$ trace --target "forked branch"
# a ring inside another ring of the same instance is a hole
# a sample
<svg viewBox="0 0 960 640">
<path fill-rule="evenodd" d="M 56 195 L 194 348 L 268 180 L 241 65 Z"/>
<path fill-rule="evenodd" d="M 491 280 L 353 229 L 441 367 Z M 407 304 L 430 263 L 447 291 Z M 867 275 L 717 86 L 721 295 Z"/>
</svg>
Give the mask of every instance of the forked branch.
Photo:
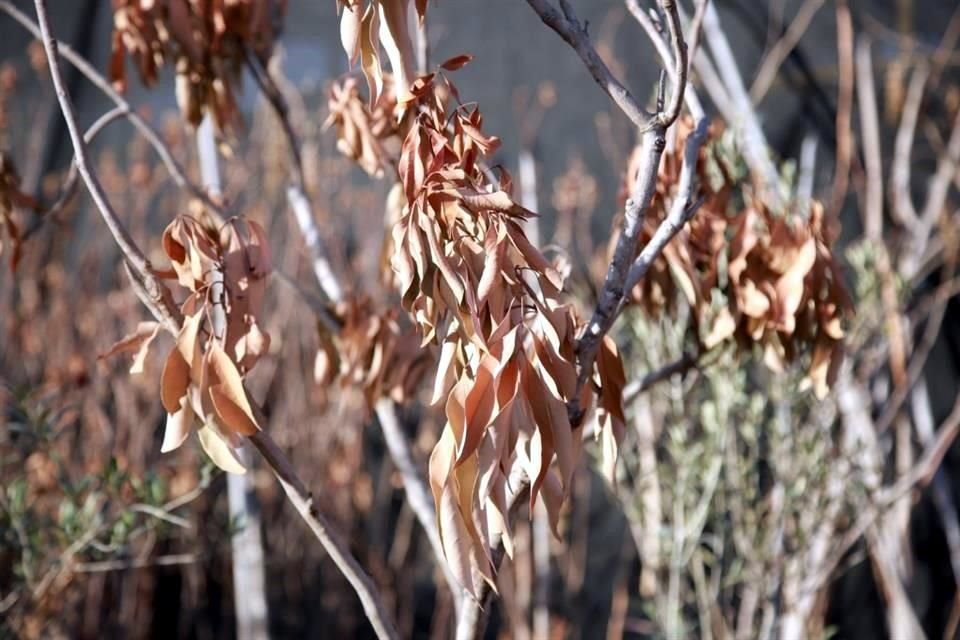
<svg viewBox="0 0 960 640">
<path fill-rule="evenodd" d="M 596 308 L 578 343 L 577 350 L 579 372 L 576 393 L 567 407 L 572 424 L 579 425 L 583 418 L 583 408 L 579 406 L 579 393 L 589 378 L 604 335 L 609 331 L 623 302 L 639 236 L 656 187 L 661 158 L 666 145 L 666 131 L 676 120 L 683 104 L 687 81 L 687 47 L 683 37 L 677 3 L 673 0 L 659 0 L 670 32 L 673 88 L 673 94 L 667 103 L 662 94 L 658 98 L 658 112 L 651 114 L 642 109 L 630 93 L 612 74 L 591 44 L 585 27 L 580 24 L 568 3 L 561 3 L 562 13 L 553 8 L 546 0 L 527 0 L 542 21 L 574 48 L 601 87 L 641 131 L 640 167 L 630 196 L 626 204 L 623 224 Z M 641 255 L 645 261 L 655 258 L 683 224 L 668 218 L 655 235 L 657 242 Z M 693 207 L 680 213 L 692 215 Z"/>
</svg>

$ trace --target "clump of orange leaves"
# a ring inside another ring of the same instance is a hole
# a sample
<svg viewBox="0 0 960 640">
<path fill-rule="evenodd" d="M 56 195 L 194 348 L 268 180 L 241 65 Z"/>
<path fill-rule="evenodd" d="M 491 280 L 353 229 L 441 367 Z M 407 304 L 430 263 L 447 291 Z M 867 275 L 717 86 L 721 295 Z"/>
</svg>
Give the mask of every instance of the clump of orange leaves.
<svg viewBox="0 0 960 640">
<path fill-rule="evenodd" d="M 143 82 L 149 86 L 156 82 L 161 68 L 172 64 L 176 74 L 176 97 L 183 118 L 192 125 L 198 125 L 205 113 L 210 112 L 218 129 L 225 130 L 237 125 L 239 120 L 236 95 L 247 51 L 265 63 L 270 56 L 286 6 L 286 0 L 113 0 L 114 23 L 109 73 L 111 81 L 122 91 L 126 86 L 126 57 L 131 58 Z"/>
<path fill-rule="evenodd" d="M 582 446 L 581 421 L 568 415 L 567 405 L 578 395 L 581 407 L 595 407 L 606 458 L 613 459 L 624 428 L 622 363 L 614 342 L 607 338 L 586 385 L 578 385 L 576 339 L 581 323 L 572 305 L 564 299 L 564 277 L 527 237 L 523 226 L 535 213 L 520 206 L 512 197 L 512 179 L 503 169 L 496 174 L 484 170 L 483 161 L 499 147 L 500 140 L 483 132 L 483 119 L 479 109 L 460 104 L 458 90 L 442 72 L 456 70 L 471 60 L 470 56 L 458 56 L 443 63 L 436 73 L 417 78 L 397 99 L 393 111 L 402 141 L 395 174 L 397 182 L 388 199 L 389 234 L 385 256 L 391 272 L 387 280 L 398 288 L 402 303 L 419 330 L 422 346 L 440 346 L 431 400 L 444 406 L 447 422 L 429 460 L 429 473 L 444 551 L 451 568 L 466 589 L 476 595 L 483 581 L 493 584 L 494 567 L 489 553 L 491 537 L 503 534 L 507 553 L 512 553 L 508 524 L 507 483 L 512 474 L 529 477 L 531 502 L 542 496 L 555 528 Z M 386 164 L 374 154 L 354 151 L 359 146 L 341 137 L 340 148 L 367 165 L 382 168 Z M 334 100 L 353 90 L 346 84 L 334 91 Z M 368 109 L 362 131 L 372 131 Z M 341 136 L 353 129 L 341 126 Z"/>
<path fill-rule="evenodd" d="M 810 355 L 804 384 L 813 388 L 819 397 L 825 396 L 838 371 L 842 359 L 843 319 L 852 309 L 832 247 L 838 231 L 824 216 L 823 205 L 814 199 L 802 208 L 778 214 L 753 197 L 744 179 L 735 175 L 721 141 L 722 130 L 716 125 L 710 128 L 708 143 L 702 146 L 696 172 L 703 201 L 695 216 L 667 246 L 646 277 L 632 291 L 632 300 L 649 313 L 658 313 L 684 299 L 694 311 L 693 318 L 706 350 L 732 339 L 744 351 L 760 345 L 767 365 L 777 371 L 806 353 Z M 665 152 L 658 179 L 657 191 L 638 243 L 638 252 L 666 215 L 679 181 L 682 152 Z M 680 150 L 693 127 L 689 119 L 679 121 L 675 150 Z M 637 170 L 634 161 L 625 182 L 631 184 Z"/>
<path fill-rule="evenodd" d="M 161 377 L 160 398 L 168 415 L 161 451 L 166 452 L 178 448 L 195 429 L 202 446 L 213 462 L 228 472 L 241 473 L 245 471 L 237 452 L 241 438 L 260 431 L 260 419 L 244 387 L 244 377 L 268 350 L 270 341 L 260 322 L 267 278 L 271 268 L 270 254 L 263 228 L 255 222 L 239 218 L 230 219 L 219 231 L 209 229 L 193 218 L 181 215 L 169 225 L 163 235 L 163 248 L 172 263 L 169 271 L 158 273 L 164 278 L 175 279 L 188 294 L 179 307 L 183 320 L 172 349 L 167 354 Z M 134 333 L 115 344 L 106 355 L 124 351 L 135 352 L 131 373 L 141 372 L 150 347 L 162 327 L 158 322 L 142 322 Z"/>
<path fill-rule="evenodd" d="M 384 91 L 385 76 L 381 59 L 381 50 L 386 52 L 399 94 L 403 96 L 414 75 L 415 63 L 408 19 L 409 0 L 337 0 L 337 8 L 340 13 L 340 31 L 342 45 L 350 63 L 359 62 L 368 85 L 368 97 L 370 106 L 376 106 Z M 418 20 L 423 21 L 426 15 L 428 0 L 414 0 Z"/>
<path fill-rule="evenodd" d="M 332 312 L 340 326 L 338 331 L 332 332 L 320 329 L 321 345 L 315 360 L 315 382 L 325 386 L 337 380 L 343 386 L 354 386 L 362 389 L 367 402 L 370 407 L 380 398 L 389 397 L 399 403 L 406 402 L 415 392 L 427 370 L 435 365 L 432 353 L 421 347 L 415 331 L 412 327 L 402 328 L 395 310 L 380 312 L 367 297 L 354 297 L 337 304 Z"/>
</svg>

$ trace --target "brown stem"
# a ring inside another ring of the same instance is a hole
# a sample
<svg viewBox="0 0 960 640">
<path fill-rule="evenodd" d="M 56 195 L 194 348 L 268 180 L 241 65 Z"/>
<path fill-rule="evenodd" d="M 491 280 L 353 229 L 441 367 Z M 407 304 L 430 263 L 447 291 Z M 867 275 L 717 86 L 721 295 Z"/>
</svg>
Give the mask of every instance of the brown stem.
<svg viewBox="0 0 960 640">
<path fill-rule="evenodd" d="M 373 581 L 351 553 L 342 536 L 316 507 L 312 496 L 298 477 L 288 459 L 266 432 L 260 432 L 248 438 L 276 476 L 288 498 L 353 588 L 360 600 L 366 615 L 378 637 L 382 639 L 395 639 L 400 637 L 391 615 L 385 607 Z"/>
<path fill-rule="evenodd" d="M 281 91 L 257 57 L 250 50 L 245 50 L 246 62 L 260 89 L 279 121 L 284 132 L 293 169 L 287 191 L 288 204 L 293 212 L 305 244 L 311 255 L 313 271 L 320 287 L 332 302 L 339 302 L 343 300 L 344 292 L 335 274 L 328 258 L 328 253 L 315 219 L 312 205 L 306 192 L 300 146 L 290 118 L 287 103 Z"/>
</svg>

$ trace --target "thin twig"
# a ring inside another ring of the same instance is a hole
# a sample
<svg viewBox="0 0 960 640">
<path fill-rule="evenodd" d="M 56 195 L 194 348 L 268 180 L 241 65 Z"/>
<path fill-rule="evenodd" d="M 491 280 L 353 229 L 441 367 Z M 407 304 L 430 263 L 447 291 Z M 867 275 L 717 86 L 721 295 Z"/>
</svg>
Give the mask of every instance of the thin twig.
<svg viewBox="0 0 960 640">
<path fill-rule="evenodd" d="M 392 462 L 399 472 L 403 483 L 408 502 L 418 521 L 425 532 L 437 563 L 444 574 L 447 583 L 453 597 L 455 609 L 459 612 L 463 601 L 463 589 L 451 571 L 445 557 L 437 525 L 434 504 L 426 483 L 415 461 L 410 440 L 404 432 L 393 401 L 389 399 L 382 399 L 376 403 L 374 409 L 383 434 Z"/>
<path fill-rule="evenodd" d="M 600 57 L 591 43 L 585 27 L 576 20 L 569 5 L 562 4 L 563 15 L 550 5 L 548 0 L 526 0 L 545 24 L 553 30 L 574 49 L 593 76 L 597 83 L 637 127 L 645 130 L 656 117 L 643 109 L 629 91 L 612 73 Z"/>
<path fill-rule="evenodd" d="M 769 90 L 782 64 L 794 49 L 807 30 L 815 15 L 824 4 L 826 0 L 805 0 L 784 34 L 766 56 L 760 66 L 749 92 L 754 104 L 759 104 Z"/>
<path fill-rule="evenodd" d="M 911 196 L 911 155 L 919 114 L 923 101 L 924 92 L 930 73 L 928 65 L 923 65 L 914 70 L 907 91 L 903 106 L 901 119 L 896 136 L 890 174 L 890 189 L 891 213 L 899 224 L 909 229 L 915 228 L 919 223 L 919 218 Z"/>
<path fill-rule="evenodd" d="M 702 27 L 707 5 L 710 0 L 698 0 L 693 18 L 690 26 L 688 40 L 688 75 L 690 74 L 693 66 L 693 60 L 698 50 L 702 33 Z"/>
<path fill-rule="evenodd" d="M 311 255 L 313 271 L 318 283 L 328 298 L 333 302 L 341 302 L 344 297 L 344 292 L 335 274 L 328 258 L 328 253 L 315 219 L 312 205 L 306 192 L 300 146 L 288 114 L 289 110 L 284 96 L 268 72 L 260 62 L 259 58 L 249 50 L 245 50 L 246 61 L 261 91 L 277 117 L 284 132 L 293 169 L 286 193 L 289 206 L 293 212 L 305 244 Z"/>
<path fill-rule="evenodd" d="M 704 41 L 708 44 L 716 62 L 716 69 L 711 65 L 705 50 L 700 51 L 693 64 L 712 99 L 728 123 L 732 125 L 742 141 L 745 161 L 760 184 L 762 195 L 768 207 L 775 211 L 781 211 L 784 203 L 778 188 L 780 175 L 770 155 L 766 139 L 741 75 L 730 44 L 721 24 L 714 3 L 707 3 L 703 20 Z M 721 82 L 707 82 L 708 77 L 719 73 Z"/>
<path fill-rule="evenodd" d="M 78 573 L 97 573 L 154 567 L 179 566 L 196 563 L 200 558 L 194 553 L 184 553 L 130 560 L 112 560 L 77 563 L 72 569 Z"/>
<path fill-rule="evenodd" d="M 46 0 L 35 0 L 41 39 L 44 47 L 54 88 L 74 149 L 77 169 L 84 181 L 103 219 L 128 263 L 133 267 L 146 282 L 152 280 L 157 284 L 149 263 L 109 204 L 104 190 L 92 168 L 84 140 L 77 123 L 73 106 L 62 76 L 57 42 L 52 38 L 46 13 Z"/>
<path fill-rule="evenodd" d="M 830 204 L 828 210 L 828 219 L 835 219 L 838 215 L 848 191 L 850 169 L 853 149 L 852 130 L 851 126 L 854 90 L 853 31 L 852 19 L 849 7 L 842 0 L 837 3 L 836 16 L 837 29 L 838 89 L 836 123 L 836 160 L 831 192 Z"/>
<path fill-rule="evenodd" d="M 187 520 L 178 516 L 173 515 L 163 508 L 159 508 L 148 504 L 135 504 L 130 507 L 131 512 L 139 512 L 148 515 L 178 527 L 186 529 L 192 529 L 191 523 Z"/>
<path fill-rule="evenodd" d="M 353 588 L 360 600 L 367 617 L 379 639 L 396 639 L 400 637 L 391 615 L 385 606 L 372 580 L 352 554 L 342 536 L 330 523 L 314 503 L 313 498 L 295 472 L 287 457 L 266 433 L 261 431 L 250 437 L 250 441 L 276 476 L 288 498 Z"/>
<path fill-rule="evenodd" d="M 821 563 L 817 572 L 806 581 L 804 591 L 816 591 L 831 575 L 846 553 L 883 512 L 905 494 L 913 489 L 926 487 L 932 480 L 944 457 L 960 432 L 960 397 L 959 396 L 950 414 L 941 425 L 934 440 L 924 449 L 924 453 L 911 470 L 892 485 L 882 490 L 880 495 L 846 532 L 841 539 L 833 544 L 830 556 Z"/>
<path fill-rule="evenodd" d="M 155 150 L 172 178 L 179 188 L 187 190 L 191 195 L 201 200 L 212 215 L 220 224 L 227 217 L 220 205 L 212 199 L 204 190 L 188 179 L 184 170 L 176 160 L 169 148 L 162 140 L 159 133 L 146 121 L 136 111 L 89 62 L 65 43 L 57 43 L 59 53 L 84 76 L 120 108 L 124 110 L 123 114 Z M 0 9 L 33 35 L 36 39 L 42 39 L 41 29 L 27 15 L 18 9 L 8 0 L 0 0 Z"/>
<path fill-rule="evenodd" d="M 627 384 L 623 391 L 623 401 L 625 406 L 629 406 L 643 393 L 659 383 L 667 380 L 676 375 L 681 375 L 698 366 L 704 352 L 694 353 L 686 352 L 679 359 L 648 373 L 639 379 Z"/>
<path fill-rule="evenodd" d="M 627 9 L 644 30 L 654 46 L 663 65 L 668 68 L 673 68 L 676 64 L 669 45 L 650 17 L 639 5 L 638 0 L 626 0 Z M 684 93 L 684 98 L 688 108 L 695 119 L 703 118 L 704 110 L 698 95 L 692 86 L 687 82 Z M 700 22 L 695 19 L 690 29 L 692 33 L 699 33 L 702 22 L 703 10 L 699 12 Z"/>
<path fill-rule="evenodd" d="M 33 220 L 31 224 L 22 234 L 20 240 L 24 242 L 43 227 L 45 222 L 58 214 L 76 194 L 79 176 L 75 161 L 71 161 L 67 176 L 61 188 L 57 200 Z M 125 109 L 121 107 L 116 107 L 102 115 L 88 128 L 84 135 L 84 140 L 88 145 L 110 124 L 125 115 Z"/>
<path fill-rule="evenodd" d="M 930 182 L 928 189 L 927 199 L 920 215 L 920 227 L 915 234 L 917 236 L 914 241 L 922 246 L 929 240 L 929 235 L 943 211 L 951 183 L 960 165 L 960 114 L 956 115 L 946 149 L 939 157 L 936 171 Z M 922 249 L 913 249 L 918 253 L 922 253 Z M 910 276 L 909 272 L 904 274 Z"/>
</svg>

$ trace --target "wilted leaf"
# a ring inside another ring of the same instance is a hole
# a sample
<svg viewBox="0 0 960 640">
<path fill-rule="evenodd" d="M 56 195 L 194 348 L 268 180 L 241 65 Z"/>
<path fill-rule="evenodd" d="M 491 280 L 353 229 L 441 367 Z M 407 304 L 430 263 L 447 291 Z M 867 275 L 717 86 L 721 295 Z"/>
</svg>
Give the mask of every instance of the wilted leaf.
<svg viewBox="0 0 960 640">
<path fill-rule="evenodd" d="M 358 0 L 354 2 L 348 2 L 344 4 L 344 9 L 341 16 L 340 31 L 341 43 L 351 65 L 355 62 L 360 54 L 361 22 L 362 3 Z"/>
<path fill-rule="evenodd" d="M 211 425 L 204 424 L 198 431 L 199 440 L 204 451 L 213 463 L 222 470 L 229 473 L 240 474 L 246 473 L 246 469 L 243 465 L 239 457 L 232 448 L 223 439 Z"/>
<path fill-rule="evenodd" d="M 235 432 L 245 435 L 252 435 L 260 429 L 255 418 L 239 373 L 234 364 L 217 343 L 213 343 L 208 352 L 209 363 L 215 382 L 211 384 L 209 391 L 213 405 L 224 426 Z"/>
<path fill-rule="evenodd" d="M 474 453 L 484 435 L 487 426 L 493 417 L 496 401 L 496 372 L 499 363 L 493 356 L 487 355 L 482 358 L 477 369 L 476 376 L 465 400 L 465 430 L 462 440 L 458 445 L 457 464 L 462 464 L 466 458 Z"/>
<path fill-rule="evenodd" d="M 176 449 L 186 440 L 191 430 L 194 418 L 194 414 L 189 404 L 187 397 L 180 398 L 180 409 L 174 413 L 168 413 L 165 426 L 163 441 L 161 447 L 161 453 L 165 453 Z"/>
<path fill-rule="evenodd" d="M 151 343 L 157 335 L 162 325 L 156 322 L 139 322 L 135 332 L 126 336 L 112 345 L 106 352 L 98 356 L 98 359 L 105 359 L 118 353 L 134 351 L 135 353 L 130 374 L 141 373 L 143 369 L 143 365 Z"/>
<path fill-rule="evenodd" d="M 370 3 L 361 20 L 359 41 L 361 66 L 368 85 L 369 99 L 369 105 L 372 107 L 376 105 L 382 92 L 383 86 L 383 77 L 379 57 L 379 13 L 376 3 Z"/>
<path fill-rule="evenodd" d="M 449 58 L 440 65 L 444 70 L 453 71 L 458 70 L 473 60 L 473 56 L 469 54 L 462 54 Z"/>
<path fill-rule="evenodd" d="M 175 413 L 180 410 L 180 401 L 186 394 L 190 381 L 190 368 L 177 348 L 172 348 L 168 355 L 161 376 L 161 399 L 164 407 L 168 413 Z"/>
</svg>

